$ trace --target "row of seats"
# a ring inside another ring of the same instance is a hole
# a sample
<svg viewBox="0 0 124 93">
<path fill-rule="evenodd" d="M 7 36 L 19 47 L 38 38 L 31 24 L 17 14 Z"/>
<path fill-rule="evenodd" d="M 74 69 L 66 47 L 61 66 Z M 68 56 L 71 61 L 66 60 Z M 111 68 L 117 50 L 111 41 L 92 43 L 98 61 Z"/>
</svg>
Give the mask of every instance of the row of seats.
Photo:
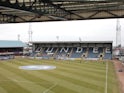
<svg viewBox="0 0 124 93">
<path fill-rule="evenodd" d="M 111 59 L 112 57 L 112 53 L 110 49 L 108 53 L 108 50 L 106 53 L 105 48 L 100 47 L 98 48 L 94 48 L 92 47 L 88 48 L 84 47 L 86 48 L 80 48 L 74 47 L 72 48 L 43 48 L 39 50 L 41 51 L 37 51 L 35 50 L 34 54 L 38 56 L 41 56 L 45 58 L 46 59 L 51 57 L 56 58 L 61 57 L 76 58 L 82 58 L 80 57 L 87 58 L 97 58 L 102 57 L 104 59 Z"/>
</svg>

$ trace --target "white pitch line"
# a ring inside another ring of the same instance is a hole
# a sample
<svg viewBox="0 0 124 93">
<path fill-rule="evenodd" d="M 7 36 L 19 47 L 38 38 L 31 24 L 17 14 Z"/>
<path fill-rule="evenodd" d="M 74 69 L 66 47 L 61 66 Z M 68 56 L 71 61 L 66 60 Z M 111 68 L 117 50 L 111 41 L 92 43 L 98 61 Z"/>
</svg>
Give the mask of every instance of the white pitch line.
<svg viewBox="0 0 124 93">
<path fill-rule="evenodd" d="M 105 93 L 107 93 L 108 85 L 108 61 L 106 64 L 106 75 L 105 88 Z"/>
<path fill-rule="evenodd" d="M 58 84 L 56 83 L 50 87 L 43 92 L 44 93 L 46 93 L 50 90 L 54 88 L 54 87 Z"/>
</svg>

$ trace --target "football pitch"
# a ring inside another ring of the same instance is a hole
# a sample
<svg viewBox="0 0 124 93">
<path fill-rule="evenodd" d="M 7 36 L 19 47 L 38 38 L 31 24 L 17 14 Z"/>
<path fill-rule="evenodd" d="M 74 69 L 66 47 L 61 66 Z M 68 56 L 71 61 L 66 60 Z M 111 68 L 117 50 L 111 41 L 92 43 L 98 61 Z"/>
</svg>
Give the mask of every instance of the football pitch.
<svg viewBox="0 0 124 93">
<path fill-rule="evenodd" d="M 115 73 L 114 67 L 112 62 L 109 61 L 99 62 L 84 61 L 80 62 L 79 60 L 73 60 L 69 61 L 61 60 L 41 60 L 33 59 L 15 58 L 17 59 L 8 60 L 4 60 L 0 61 L 0 93 L 120 93 L 119 85 L 116 74 Z M 19 69 L 19 66 L 26 66 L 29 65 L 49 65 L 56 66 L 56 69 L 48 70 L 27 70 Z"/>
</svg>

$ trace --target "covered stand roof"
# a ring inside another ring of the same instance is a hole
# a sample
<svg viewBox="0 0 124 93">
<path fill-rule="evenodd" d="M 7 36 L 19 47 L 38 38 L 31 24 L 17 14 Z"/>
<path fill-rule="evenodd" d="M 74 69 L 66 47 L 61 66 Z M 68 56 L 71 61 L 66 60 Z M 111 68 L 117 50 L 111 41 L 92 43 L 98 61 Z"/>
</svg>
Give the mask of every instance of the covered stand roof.
<svg viewBox="0 0 124 93">
<path fill-rule="evenodd" d="M 34 43 L 38 44 L 36 43 L 43 44 L 41 43 L 45 44 L 43 43 L 48 44 L 57 44 L 62 43 L 66 44 L 67 42 L 67 44 L 72 43 L 113 43 L 113 41 L 34 41 L 29 43 L 36 44 Z"/>
<path fill-rule="evenodd" d="M 21 41 L 16 41 L 12 40 L 14 41 L 10 40 L 0 40 L 0 48 L 14 48 L 25 47 L 27 45 Z"/>
<path fill-rule="evenodd" d="M 115 18 L 124 18 L 124 0 L 0 0 L 0 23 L 13 23 L 18 22 L 16 23 L 23 22 L 34 22 L 51 21 L 55 21 L 72 20 L 81 20 L 92 19 L 96 19 Z"/>
</svg>

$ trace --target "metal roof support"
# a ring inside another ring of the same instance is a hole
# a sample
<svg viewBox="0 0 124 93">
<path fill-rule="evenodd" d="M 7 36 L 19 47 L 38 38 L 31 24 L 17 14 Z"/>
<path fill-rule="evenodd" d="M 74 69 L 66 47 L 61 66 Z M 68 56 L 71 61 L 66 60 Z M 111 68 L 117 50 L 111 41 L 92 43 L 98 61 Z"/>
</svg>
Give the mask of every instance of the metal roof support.
<svg viewBox="0 0 124 93">
<path fill-rule="evenodd" d="M 48 3 L 49 5 L 54 7 L 55 8 L 60 10 L 61 11 L 65 12 L 65 14 L 70 15 L 71 15 L 71 14 L 76 16 L 80 18 L 85 18 L 77 14 L 65 9 L 66 8 L 62 8 L 60 7 L 62 6 L 53 4 L 53 2 L 49 0 L 39 0 L 45 3 Z M 68 2 L 69 2 L 69 1 L 68 0 Z"/>
<path fill-rule="evenodd" d="M 89 16 L 88 19 L 91 18 L 101 12 L 102 11 L 96 11 L 96 12 Z"/>
<path fill-rule="evenodd" d="M 29 1 L 30 5 L 26 6 L 26 2 L 23 1 L 22 6 L 20 4 L 18 1 L 18 0 L 15 1 L 17 2 L 13 3 L 13 4 L 8 1 L 3 1 L 5 2 L 1 1 L 0 2 L 0 6 L 7 7 L 8 8 L 12 8 L 17 10 L 30 12 L 36 14 L 37 15 L 41 15 L 39 16 L 44 15 L 49 15 L 58 17 L 62 17 L 62 16 L 66 14 L 64 13 L 69 13 L 63 9 L 62 10 L 59 6 L 52 4 L 53 3 L 47 0 L 42 1 L 42 0 L 36 0 L 33 2 L 30 1 L 30 3 Z M 43 2 L 44 5 L 42 5 L 41 1 Z M 55 12 L 50 12 L 53 11 Z"/>
<path fill-rule="evenodd" d="M 2 20 L 6 22 L 33 22 L 50 21 L 67 20 L 77 20 L 94 19 L 113 18 L 124 18 L 124 1 L 122 0 L 102 0 L 0 0 L 0 20 Z M 4 14 L 4 18 L 3 16 Z"/>
<path fill-rule="evenodd" d="M 8 23 L 9 21 L 9 23 L 17 21 L 16 20 L 16 16 L 9 15 L 3 14 L 0 13 L 0 18 L 1 16 L 0 23 Z"/>
<path fill-rule="evenodd" d="M 119 16 L 113 13 L 110 13 L 112 12 L 108 10 L 104 11 L 114 16 L 115 17 L 119 17 Z"/>
</svg>

